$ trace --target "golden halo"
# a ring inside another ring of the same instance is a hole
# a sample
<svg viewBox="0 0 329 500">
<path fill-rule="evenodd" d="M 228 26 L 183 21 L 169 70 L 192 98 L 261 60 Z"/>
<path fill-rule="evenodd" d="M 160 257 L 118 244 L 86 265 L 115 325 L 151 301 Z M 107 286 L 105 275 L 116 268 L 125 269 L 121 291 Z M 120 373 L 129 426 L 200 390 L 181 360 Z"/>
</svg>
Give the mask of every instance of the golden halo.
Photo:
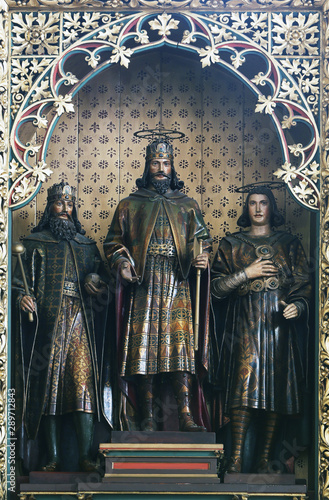
<svg viewBox="0 0 329 500">
<path fill-rule="evenodd" d="M 177 130 L 174 130 L 166 129 L 159 127 L 161 128 L 151 129 L 145 129 L 138 131 L 133 134 L 135 137 L 142 138 L 150 138 L 153 140 L 157 138 L 163 139 L 166 140 L 172 140 L 179 139 L 185 137 L 184 133 Z"/>
<path fill-rule="evenodd" d="M 280 181 L 270 181 L 264 182 L 266 181 L 260 181 L 236 188 L 234 192 L 241 193 L 248 193 L 253 190 L 253 189 L 258 187 L 262 187 L 273 190 L 274 189 L 282 189 L 285 185 L 285 183 Z"/>
</svg>

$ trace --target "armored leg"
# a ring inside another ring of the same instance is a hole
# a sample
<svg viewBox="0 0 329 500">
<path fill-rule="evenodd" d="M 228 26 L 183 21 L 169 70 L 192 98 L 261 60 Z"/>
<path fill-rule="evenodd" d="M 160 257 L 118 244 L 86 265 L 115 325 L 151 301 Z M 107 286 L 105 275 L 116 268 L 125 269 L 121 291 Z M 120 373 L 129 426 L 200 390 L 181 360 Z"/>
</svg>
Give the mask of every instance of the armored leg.
<svg viewBox="0 0 329 500">
<path fill-rule="evenodd" d="M 231 421 L 232 450 L 229 465 L 227 472 L 232 473 L 240 473 L 242 466 L 242 458 L 243 448 L 247 431 L 250 423 L 251 417 L 251 411 L 246 408 L 232 408 L 230 417 Z"/>
<path fill-rule="evenodd" d="M 138 378 L 138 389 L 139 401 L 141 413 L 141 431 L 157 431 L 157 425 L 154 419 L 154 377 L 151 375 L 143 375 Z"/>
<path fill-rule="evenodd" d="M 193 419 L 191 410 L 192 388 L 192 374 L 185 372 L 177 372 L 172 375 L 172 381 L 174 393 L 177 401 L 178 407 L 178 412 L 180 427 L 180 431 L 197 432 L 206 432 L 205 427 L 197 425 Z"/>
<path fill-rule="evenodd" d="M 51 415 L 43 417 L 43 423 L 45 434 L 46 445 L 48 457 L 48 463 L 41 470 L 45 472 L 54 472 L 60 470 L 60 428 L 61 424 L 60 417 L 56 416 Z"/>
</svg>

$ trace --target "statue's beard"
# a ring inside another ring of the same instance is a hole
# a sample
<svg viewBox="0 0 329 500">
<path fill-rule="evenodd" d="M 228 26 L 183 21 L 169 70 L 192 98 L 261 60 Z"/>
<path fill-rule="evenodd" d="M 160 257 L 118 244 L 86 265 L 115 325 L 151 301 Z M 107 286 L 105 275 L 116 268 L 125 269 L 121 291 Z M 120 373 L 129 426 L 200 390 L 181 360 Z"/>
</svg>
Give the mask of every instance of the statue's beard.
<svg viewBox="0 0 329 500">
<path fill-rule="evenodd" d="M 161 174 L 166 178 L 162 180 L 156 180 L 155 181 L 154 176 L 159 174 L 151 174 L 150 179 L 150 181 L 152 185 L 158 193 L 162 195 L 166 193 L 169 190 L 171 182 L 171 175 L 168 175 L 163 173 Z"/>
<path fill-rule="evenodd" d="M 59 218 L 60 217 L 56 215 L 50 217 L 49 222 L 49 226 L 51 231 L 58 239 L 71 240 L 76 236 L 77 232 L 74 222 L 70 218 L 67 220 Z"/>
</svg>

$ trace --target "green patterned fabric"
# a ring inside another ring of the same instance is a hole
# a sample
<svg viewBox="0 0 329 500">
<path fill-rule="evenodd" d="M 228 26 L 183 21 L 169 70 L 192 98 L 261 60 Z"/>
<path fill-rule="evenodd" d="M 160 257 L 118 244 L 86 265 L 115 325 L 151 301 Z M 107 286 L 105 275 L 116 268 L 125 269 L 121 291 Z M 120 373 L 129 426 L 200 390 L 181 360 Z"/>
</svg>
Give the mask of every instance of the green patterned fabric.
<svg viewBox="0 0 329 500">
<path fill-rule="evenodd" d="M 131 289 L 131 299 L 127 322 L 125 326 L 123 356 L 121 375 L 153 374 L 169 372 L 184 371 L 195 373 L 194 342 L 192 311 L 190 292 L 188 280 L 179 279 L 179 265 L 176 257 L 151 256 L 147 254 L 144 275 L 144 280 L 142 284 Z M 167 243 L 172 245 L 173 241 L 169 221 L 161 204 L 151 239 L 151 243 Z"/>
<path fill-rule="evenodd" d="M 21 342 L 16 344 L 16 364 L 22 359 L 18 372 L 25 376 L 24 421 L 29 437 L 35 437 L 39 427 L 40 422 L 46 403 L 49 399 L 47 392 L 50 382 L 51 371 L 48 364 L 54 355 L 54 342 L 58 335 L 59 322 L 62 318 L 63 294 L 63 287 L 68 258 L 72 259 L 75 272 L 77 277 L 81 300 L 77 299 L 79 303 L 78 308 L 80 315 L 79 323 L 83 322 L 83 327 L 88 345 L 84 342 L 84 356 L 91 360 L 92 366 L 93 389 L 97 397 L 95 403 L 97 412 L 99 412 L 98 401 L 98 389 L 99 379 L 96 355 L 96 342 L 93 322 L 92 303 L 90 298 L 83 288 L 84 279 L 87 274 L 95 271 L 95 267 L 100 260 L 100 255 L 95 242 L 79 234 L 72 240 L 68 241 L 56 239 L 50 231 L 44 231 L 37 233 L 33 233 L 23 241 L 26 251 L 23 257 L 23 263 L 31 294 L 36 300 L 38 321 L 33 324 L 33 332 L 25 333 L 32 328 L 27 323 L 26 315 L 22 312 L 21 337 Z M 13 283 L 17 294 L 22 293 L 22 281 L 18 269 Z"/>
<path fill-rule="evenodd" d="M 119 203 L 106 239 L 104 243 L 104 251 L 111 267 L 118 270 L 121 262 L 128 259 L 132 265 L 134 273 L 138 276 L 138 282 L 131 285 L 124 284 L 118 277 L 117 310 L 117 340 L 119 381 L 122 398 L 121 402 L 120 423 L 124 429 L 131 430 L 135 428 L 136 396 L 131 378 L 137 375 L 156 374 L 183 371 L 205 375 L 209 367 L 210 354 L 208 321 L 209 317 L 209 272 L 202 273 L 201 284 L 203 291 L 200 307 L 200 324 L 199 347 L 197 355 L 194 351 L 194 338 L 192 312 L 194 301 L 192 296 L 193 288 L 190 284 L 191 279 L 195 278 L 195 270 L 190 268 L 193 258 L 193 245 L 195 236 L 203 241 L 203 249 L 209 252 L 211 248 L 211 240 L 197 202 L 176 190 L 162 195 L 152 190 L 142 188 Z M 170 255 L 157 255 L 147 249 L 157 245 L 168 244 L 171 250 Z M 199 385 L 198 387 L 198 412 L 209 419 Z"/>
</svg>

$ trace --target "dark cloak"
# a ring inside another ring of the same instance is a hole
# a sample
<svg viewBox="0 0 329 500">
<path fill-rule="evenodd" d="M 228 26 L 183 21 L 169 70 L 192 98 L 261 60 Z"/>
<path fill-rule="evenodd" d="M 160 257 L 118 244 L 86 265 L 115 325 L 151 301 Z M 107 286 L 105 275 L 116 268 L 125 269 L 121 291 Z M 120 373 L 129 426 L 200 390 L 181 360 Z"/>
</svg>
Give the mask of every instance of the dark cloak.
<svg viewBox="0 0 329 500">
<path fill-rule="evenodd" d="M 102 356 L 104 339 L 104 331 L 107 313 L 108 299 L 103 298 L 102 304 L 95 304 L 93 299 L 84 291 L 83 283 L 87 274 L 95 272 L 101 260 L 95 241 L 89 239 L 78 233 L 73 240 L 57 240 L 49 229 L 29 235 L 23 242 L 26 250 L 23 259 L 23 263 L 27 280 L 31 295 L 35 298 L 37 306 L 37 314 L 34 314 L 34 323 L 28 324 L 26 313 L 20 313 L 18 341 L 16 343 L 16 385 L 21 387 L 23 395 L 23 421 L 29 438 L 34 439 L 38 431 L 44 405 L 48 369 L 49 357 L 63 296 L 63 284 L 65 276 L 65 264 L 69 250 L 71 249 L 77 275 L 81 301 L 92 362 L 98 419 L 101 409 L 99 385 L 100 373 L 100 364 Z M 13 284 L 16 297 L 23 293 L 20 272 L 17 267 Z M 107 414 L 110 425 L 112 417 Z M 101 278 L 106 279 L 105 274 Z"/>
</svg>

